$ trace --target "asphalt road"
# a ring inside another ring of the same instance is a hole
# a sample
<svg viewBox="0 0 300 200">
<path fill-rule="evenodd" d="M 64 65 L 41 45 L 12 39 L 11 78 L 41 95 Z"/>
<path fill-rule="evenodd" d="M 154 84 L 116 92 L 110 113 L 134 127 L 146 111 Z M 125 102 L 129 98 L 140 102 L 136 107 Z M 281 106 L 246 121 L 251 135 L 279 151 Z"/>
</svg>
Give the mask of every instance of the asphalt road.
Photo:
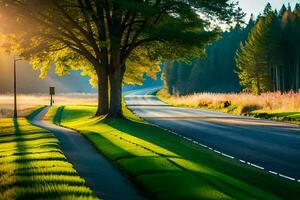
<svg viewBox="0 0 300 200">
<path fill-rule="evenodd" d="M 93 191 L 95 191 L 102 199 L 107 200 L 119 200 L 124 199 L 137 200 L 144 199 L 133 185 L 126 177 L 95 149 L 95 147 L 80 134 L 78 132 L 49 123 L 43 120 L 44 116 L 49 108 L 47 107 L 42 111 L 40 112 L 32 122 L 35 125 L 45 129 L 53 133 L 60 143 L 63 152 L 69 162 L 73 164 L 74 167 L 82 178 L 84 178 Z"/>
<path fill-rule="evenodd" d="M 214 150 L 218 153 L 222 153 L 246 163 L 251 164 L 255 167 L 262 168 L 270 173 L 274 173 L 283 177 L 298 180 L 300 183 L 300 126 L 291 124 L 240 116 L 233 115 L 212 111 L 202 109 L 184 108 L 170 106 L 159 100 L 154 96 L 149 95 L 158 88 L 151 88 L 149 89 L 137 90 L 125 93 L 125 100 L 128 107 L 141 117 L 154 124 L 158 125 L 174 132 L 184 137 L 197 142 Z"/>
</svg>

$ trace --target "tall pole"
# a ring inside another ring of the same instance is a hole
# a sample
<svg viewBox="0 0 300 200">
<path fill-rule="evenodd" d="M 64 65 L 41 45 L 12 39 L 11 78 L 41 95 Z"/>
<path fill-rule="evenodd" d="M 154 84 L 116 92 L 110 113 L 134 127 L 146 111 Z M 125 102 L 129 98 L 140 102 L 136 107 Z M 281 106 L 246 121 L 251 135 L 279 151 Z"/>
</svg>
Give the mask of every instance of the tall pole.
<svg viewBox="0 0 300 200">
<path fill-rule="evenodd" d="M 50 94 L 51 98 L 50 99 L 50 106 L 54 105 L 53 104 L 53 99 L 52 94 Z"/>
<path fill-rule="evenodd" d="M 17 118 L 17 96 L 16 92 L 17 94 L 16 87 L 16 62 L 15 55 L 13 59 L 14 59 L 14 116 L 12 117 Z"/>
</svg>

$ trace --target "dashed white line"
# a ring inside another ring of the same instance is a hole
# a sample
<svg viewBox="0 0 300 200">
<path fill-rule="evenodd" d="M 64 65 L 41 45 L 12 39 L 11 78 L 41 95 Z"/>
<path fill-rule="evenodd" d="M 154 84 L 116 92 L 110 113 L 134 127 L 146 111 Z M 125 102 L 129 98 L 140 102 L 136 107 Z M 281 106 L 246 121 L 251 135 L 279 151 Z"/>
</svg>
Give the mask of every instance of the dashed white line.
<svg viewBox="0 0 300 200">
<path fill-rule="evenodd" d="M 224 153 L 222 153 L 222 155 L 229 158 L 234 159 L 234 157 Z"/>
<path fill-rule="evenodd" d="M 221 154 L 221 152 L 216 150 L 212 150 L 215 152 L 219 154 Z"/>
<path fill-rule="evenodd" d="M 270 173 L 276 175 L 278 175 L 278 173 L 273 171 L 267 171 Z"/>
<path fill-rule="evenodd" d="M 279 176 L 287 179 L 295 181 L 295 178 L 290 177 L 285 175 L 279 174 L 278 173 Z"/>
<path fill-rule="evenodd" d="M 187 137 L 181 135 L 175 132 L 168 129 L 162 127 L 158 125 L 155 125 L 155 126 L 167 131 L 181 138 L 183 138 L 194 143 L 199 145 L 210 150 L 222 155 L 229 158 L 234 159 L 236 158 L 234 157 L 229 155 L 213 149 L 214 148 L 208 147 L 208 146 L 191 139 Z M 270 170 L 266 172 L 268 172 L 272 174 L 277 175 L 283 178 L 285 178 L 289 180 L 299 182 L 300 184 L 300 179 L 296 179 L 279 173 Z M 255 164 L 239 159 L 240 162 L 244 163 L 256 168 L 263 170 L 265 170 L 265 168 Z"/>
<path fill-rule="evenodd" d="M 259 169 L 263 170 L 264 168 L 258 165 L 252 164 L 250 165 Z"/>
<path fill-rule="evenodd" d="M 208 148 L 208 146 L 203 144 L 198 143 L 203 147 Z"/>
</svg>

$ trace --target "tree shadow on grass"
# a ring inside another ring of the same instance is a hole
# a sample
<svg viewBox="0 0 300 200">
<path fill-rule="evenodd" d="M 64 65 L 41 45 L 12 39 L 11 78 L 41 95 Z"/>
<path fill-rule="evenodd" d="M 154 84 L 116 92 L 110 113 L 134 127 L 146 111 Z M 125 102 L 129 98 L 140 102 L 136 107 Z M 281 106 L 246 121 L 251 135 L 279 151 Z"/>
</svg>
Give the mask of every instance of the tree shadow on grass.
<svg viewBox="0 0 300 200">
<path fill-rule="evenodd" d="M 11 128 L 11 132 L 8 130 L 5 131 L 10 133 L 1 136 L 6 137 L 14 137 L 9 141 L 7 141 L 8 149 L 3 148 L 4 155 L 3 159 L 7 158 L 8 160 L 3 165 L 10 168 L 4 171 L 5 175 L 4 181 L 0 184 L 4 199 L 17 199 L 22 198 L 22 194 L 23 192 L 19 192 L 19 188 L 28 186 L 20 178 L 17 172 L 23 171 L 25 165 L 27 165 L 26 161 L 27 159 L 27 150 L 25 146 L 24 147 L 24 142 L 22 136 L 21 123 L 21 119 L 13 118 L 10 124 Z M 14 160 L 10 160 L 13 156 Z"/>
<path fill-rule="evenodd" d="M 300 194 L 298 184 L 293 182 L 283 180 L 276 177 L 272 177 L 262 172 L 261 173 L 254 169 L 242 167 L 239 163 L 233 161 L 217 155 L 192 143 L 161 129 L 150 124 L 145 123 L 124 118 L 120 119 L 108 119 L 101 121 L 115 129 L 132 136 L 139 138 L 176 154 L 184 160 L 192 161 L 199 164 L 199 166 L 213 170 L 219 173 L 216 176 L 209 173 L 195 172 L 194 170 L 195 175 L 200 177 L 208 182 L 213 186 L 223 192 L 233 197 L 242 198 L 238 196 L 246 193 L 254 198 L 261 196 L 251 196 L 256 194 L 248 188 L 240 185 L 235 181 L 239 180 L 241 184 L 249 183 L 254 186 L 286 197 L 290 195 L 286 191 L 290 191 L 294 194 Z M 286 189 L 285 192 L 276 190 L 276 185 Z M 268 184 L 273 181 L 277 184 Z M 240 191 L 239 195 L 236 191 Z M 173 161 L 172 157 L 170 160 Z"/>
<path fill-rule="evenodd" d="M 147 173 L 141 173 L 138 178 L 142 182 L 146 180 L 146 182 L 153 182 L 153 184 L 158 184 L 163 183 L 166 192 L 172 191 L 176 188 L 179 190 L 186 191 L 185 196 L 189 193 L 194 193 L 191 197 L 195 195 L 204 199 L 205 195 L 197 191 L 206 188 L 221 196 L 223 195 L 238 198 L 243 198 L 251 196 L 254 198 L 258 196 L 252 196 L 254 192 L 249 192 L 244 188 L 236 184 L 233 177 L 224 178 L 224 174 L 216 174 L 208 167 L 199 163 L 195 158 L 195 152 L 196 146 L 192 147 L 187 147 L 187 142 L 177 137 L 172 135 L 161 129 L 151 125 L 142 122 L 132 121 L 123 117 L 122 119 L 105 119 L 103 122 L 115 129 L 129 135 L 133 136 L 164 149 L 172 154 L 177 155 L 176 157 L 164 155 L 159 159 L 152 159 L 145 157 L 141 157 L 137 156 L 136 158 L 127 160 L 121 160 L 121 164 L 129 165 L 131 167 L 127 167 L 129 171 L 137 165 L 140 166 L 136 169 L 147 168 Z M 195 162 L 198 169 L 202 168 L 204 171 L 194 171 L 179 164 L 175 161 L 181 161 L 185 163 L 191 163 Z M 169 179 L 176 183 L 175 185 L 168 180 L 159 180 L 159 177 L 164 178 L 168 174 Z M 164 171 L 159 172 L 159 168 L 167 165 L 175 167 L 169 167 Z M 152 167 L 157 168 L 157 170 L 150 169 Z M 142 166 L 147 163 L 148 167 Z M 175 188 L 167 188 L 168 186 L 171 186 Z"/>
</svg>

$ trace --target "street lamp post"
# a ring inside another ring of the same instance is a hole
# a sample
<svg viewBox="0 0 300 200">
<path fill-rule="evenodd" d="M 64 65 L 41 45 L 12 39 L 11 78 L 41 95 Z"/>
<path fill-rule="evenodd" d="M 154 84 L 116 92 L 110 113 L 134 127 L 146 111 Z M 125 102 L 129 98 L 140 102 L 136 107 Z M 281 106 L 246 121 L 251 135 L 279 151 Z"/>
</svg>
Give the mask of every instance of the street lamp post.
<svg viewBox="0 0 300 200">
<path fill-rule="evenodd" d="M 18 117 L 17 112 L 17 95 L 16 86 L 17 88 L 16 83 L 16 65 L 17 61 L 22 60 L 20 59 L 16 59 L 15 55 L 14 58 L 14 64 L 13 62 L 14 68 L 14 113 L 13 117 L 16 118 Z"/>
</svg>

